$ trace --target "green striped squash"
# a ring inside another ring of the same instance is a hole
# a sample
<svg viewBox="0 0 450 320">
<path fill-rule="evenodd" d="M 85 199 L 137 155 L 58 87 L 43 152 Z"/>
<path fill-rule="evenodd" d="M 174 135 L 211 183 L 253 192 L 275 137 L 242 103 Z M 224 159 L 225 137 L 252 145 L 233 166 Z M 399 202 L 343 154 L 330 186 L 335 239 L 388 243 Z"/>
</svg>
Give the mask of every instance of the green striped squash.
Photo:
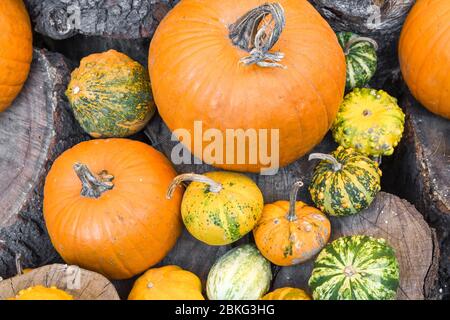
<svg viewBox="0 0 450 320">
<path fill-rule="evenodd" d="M 79 68 L 74 70 L 66 93 L 76 119 L 84 130 L 94 138 L 127 137 L 140 131 L 148 122 L 155 112 L 156 108 L 151 93 L 149 75 L 144 67 L 124 54 L 113 50 L 91 55 L 82 59 Z"/>
<path fill-rule="evenodd" d="M 321 211 L 333 216 L 346 216 L 356 214 L 370 205 L 381 188 L 380 183 L 382 173 L 378 166 L 378 163 L 350 148 L 346 149 L 340 147 L 330 155 L 318 154 L 311 154 L 309 160 L 318 159 L 322 160 L 315 168 L 309 189 L 312 199 L 315 204 Z"/>
<path fill-rule="evenodd" d="M 354 235 L 340 238 L 327 245 L 317 257 L 309 282 L 315 300 L 387 300 L 394 299 L 399 285 L 399 265 L 392 247 L 390 247 L 384 239 L 377 239 L 362 235 Z"/>
<path fill-rule="evenodd" d="M 337 34 L 339 42 L 345 53 L 347 66 L 347 74 L 346 89 L 350 90 L 357 87 L 363 87 L 367 85 L 376 72 L 377 66 L 377 45 L 375 41 L 369 38 L 361 37 L 358 35 L 351 32 L 341 32 Z"/>
<path fill-rule="evenodd" d="M 269 261 L 265 259 L 254 245 L 247 244 L 234 248 L 218 259 L 209 272 L 206 285 L 207 295 L 210 300 L 256 300 L 261 298 L 269 289 L 272 278 L 271 267 Z"/>
</svg>

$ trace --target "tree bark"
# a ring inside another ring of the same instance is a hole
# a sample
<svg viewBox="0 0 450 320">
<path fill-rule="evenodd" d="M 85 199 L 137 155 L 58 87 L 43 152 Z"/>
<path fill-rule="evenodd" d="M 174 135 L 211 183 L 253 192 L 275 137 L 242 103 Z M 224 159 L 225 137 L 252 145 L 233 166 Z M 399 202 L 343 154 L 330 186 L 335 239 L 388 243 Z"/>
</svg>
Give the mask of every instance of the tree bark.
<svg viewBox="0 0 450 320">
<path fill-rule="evenodd" d="M 22 290 L 33 286 L 40 285 L 47 287 L 55 286 L 59 289 L 64 291 L 73 296 L 74 300 L 119 300 L 119 296 L 111 282 L 103 276 L 97 273 L 82 269 L 76 266 L 70 266 L 59 264 L 53 264 L 33 270 L 25 274 L 16 276 L 12 278 L 0 281 L 0 300 L 4 300 L 16 296 Z"/>
<path fill-rule="evenodd" d="M 374 39 L 379 45 L 378 55 L 379 59 L 379 65 L 377 71 L 371 83 L 372 86 L 381 88 L 386 84 L 397 81 L 400 75 L 397 50 L 399 36 L 405 19 L 416 0 L 309 0 L 329 23 L 336 32 L 343 31 L 350 31 Z"/>
<path fill-rule="evenodd" d="M 53 248 L 48 237 L 42 215 L 42 197 L 45 177 L 54 159 L 66 149 L 87 138 L 74 119 L 64 93 L 70 77 L 68 62 L 60 55 L 42 50 L 35 50 L 29 77 L 21 93 L 10 108 L 0 115 L 0 180 L 0 276 L 6 278 L 16 274 L 14 261 L 16 254 L 22 254 L 24 267 L 32 267 L 58 260 L 58 256 Z"/>
<path fill-rule="evenodd" d="M 384 184 L 387 190 L 394 192 L 414 204 L 432 227 L 436 229 L 443 257 L 440 266 L 440 282 L 439 287 L 442 291 L 442 295 L 448 298 L 450 294 L 449 281 L 450 260 L 448 258 L 450 254 L 450 121 L 429 112 L 415 100 L 409 92 L 406 92 L 400 102 L 406 113 L 406 120 L 404 137 L 392 159 L 383 166 L 384 174 Z"/>
</svg>

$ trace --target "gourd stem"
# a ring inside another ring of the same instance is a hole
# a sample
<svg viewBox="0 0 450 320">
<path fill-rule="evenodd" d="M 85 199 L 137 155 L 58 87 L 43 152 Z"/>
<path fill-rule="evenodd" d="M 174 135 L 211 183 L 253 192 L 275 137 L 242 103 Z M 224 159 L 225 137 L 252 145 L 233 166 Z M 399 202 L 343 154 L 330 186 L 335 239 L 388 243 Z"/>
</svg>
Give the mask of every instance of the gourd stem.
<svg viewBox="0 0 450 320">
<path fill-rule="evenodd" d="M 352 46 L 360 42 L 369 42 L 375 49 L 377 51 L 379 47 L 377 42 L 373 39 L 366 37 L 361 37 L 357 36 L 350 39 L 347 43 L 344 50 L 345 55 L 348 55 Z"/>
<path fill-rule="evenodd" d="M 338 171 L 342 169 L 342 164 L 337 161 L 335 157 L 332 156 L 327 154 L 317 153 L 313 153 L 311 154 L 310 154 L 308 159 L 309 161 L 318 159 L 319 160 L 323 160 L 328 161 L 332 163 L 332 167 L 334 171 Z"/>
<path fill-rule="evenodd" d="M 183 174 L 176 177 L 173 180 L 169 186 L 167 192 L 166 197 L 167 199 L 171 199 L 175 190 L 177 186 L 186 181 L 190 181 L 204 183 L 208 185 L 209 187 L 209 191 L 215 193 L 221 192 L 222 188 L 223 188 L 221 184 L 203 175 L 192 173 L 186 173 L 188 174 Z"/>
<path fill-rule="evenodd" d="M 23 271 L 21 261 L 22 256 L 21 253 L 17 253 L 15 257 L 15 261 L 16 271 L 17 275 L 22 275 L 23 273 Z"/>
<path fill-rule="evenodd" d="M 305 184 L 301 181 L 296 181 L 293 185 L 290 192 L 290 199 L 288 216 L 287 217 L 288 221 L 292 222 L 296 220 L 297 220 L 296 209 L 296 201 L 298 192 L 300 189 Z"/>
<path fill-rule="evenodd" d="M 238 47 L 251 53 L 239 61 L 245 65 L 251 65 L 255 64 L 261 67 L 268 67 L 287 68 L 279 63 L 284 57 L 284 53 L 278 52 L 270 53 L 269 51 L 275 44 L 278 40 L 285 26 L 286 21 L 283 7 L 278 3 L 266 3 L 250 11 L 240 18 L 233 24 L 229 28 L 229 36 L 233 44 Z M 270 15 L 272 19 L 265 19 Z"/>
<path fill-rule="evenodd" d="M 105 192 L 109 190 L 113 189 L 114 185 L 112 181 L 115 178 L 106 171 L 102 171 L 97 175 L 93 174 L 85 164 L 79 163 L 75 163 L 73 167 L 82 184 L 82 188 L 80 194 L 85 197 L 92 198 L 98 198 Z"/>
</svg>

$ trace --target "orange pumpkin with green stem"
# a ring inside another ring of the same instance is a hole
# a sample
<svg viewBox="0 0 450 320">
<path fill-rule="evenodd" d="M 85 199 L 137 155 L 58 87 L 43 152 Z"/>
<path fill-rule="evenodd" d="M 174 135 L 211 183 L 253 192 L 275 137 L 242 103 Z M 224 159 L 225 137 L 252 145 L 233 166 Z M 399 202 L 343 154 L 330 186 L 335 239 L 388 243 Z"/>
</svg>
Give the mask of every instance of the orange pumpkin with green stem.
<svg viewBox="0 0 450 320">
<path fill-rule="evenodd" d="M 64 152 L 54 163 L 46 179 L 43 208 L 46 225 L 53 245 L 66 262 L 101 273 L 112 279 L 122 279 L 129 278 L 146 270 L 164 258 L 174 245 L 181 232 L 182 225 L 180 216 L 181 190 L 175 190 L 173 197 L 170 201 L 165 198 L 166 189 L 176 174 L 169 161 L 160 153 L 151 147 L 143 143 L 126 139 L 102 139 L 83 142 Z"/>
<path fill-rule="evenodd" d="M 319 252 L 329 240 L 331 228 L 330 222 L 322 212 L 315 208 L 311 207 L 300 201 L 296 201 L 297 194 L 303 183 L 300 180 L 293 185 L 290 195 L 290 201 L 280 201 L 264 206 L 262 217 L 253 231 L 256 244 L 263 256 L 273 263 L 280 266 L 289 266 L 298 264 L 307 261 Z"/>
<path fill-rule="evenodd" d="M 0 113 L 9 107 L 21 90 L 28 76 L 32 59 L 32 34 L 30 20 L 24 4 L 21 0 L 1 0 L 0 3 L 0 95 Z"/>
<path fill-rule="evenodd" d="M 229 129 L 279 129 L 279 162 L 282 167 L 305 154 L 321 141 L 331 126 L 343 97 L 346 80 L 346 64 L 344 54 L 332 29 L 307 0 L 279 0 L 271 4 L 264 0 L 182 0 L 161 22 L 152 40 L 149 55 L 149 69 L 155 101 L 162 118 L 172 131 L 182 128 L 193 134 L 196 121 L 202 121 L 203 130 L 214 128 L 224 133 Z M 188 147 L 197 157 L 205 162 L 227 170 L 259 172 L 267 167 L 263 160 L 239 162 L 239 155 L 236 151 L 234 161 L 220 161 L 214 155 L 203 152 L 210 142 L 205 142 L 197 148 L 185 141 Z M 245 146 L 245 159 L 249 159 L 253 151 L 262 151 L 258 141 L 254 144 Z M 227 139 L 221 146 L 223 150 L 232 143 Z M 269 155 L 274 152 L 269 142 Z M 240 141 L 235 137 L 235 146 Z"/>
</svg>

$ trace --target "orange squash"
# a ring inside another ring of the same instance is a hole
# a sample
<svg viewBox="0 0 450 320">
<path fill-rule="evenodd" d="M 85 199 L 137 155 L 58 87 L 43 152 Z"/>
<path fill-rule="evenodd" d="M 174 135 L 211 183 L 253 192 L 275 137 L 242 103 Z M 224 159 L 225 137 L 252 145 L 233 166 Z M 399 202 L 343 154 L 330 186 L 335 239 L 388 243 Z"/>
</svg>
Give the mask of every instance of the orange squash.
<svg viewBox="0 0 450 320">
<path fill-rule="evenodd" d="M 22 0 L 1 0 L 0 3 L 0 113 L 9 107 L 21 90 L 27 78 L 30 68 L 32 57 L 32 34 L 30 20 L 27 12 Z"/>
<path fill-rule="evenodd" d="M 322 212 L 315 208 L 311 207 L 300 201 L 296 202 L 297 193 L 303 184 L 300 180 L 293 185 L 290 196 L 290 201 L 279 201 L 265 206 L 263 210 L 262 216 L 254 230 L 254 236 L 257 247 L 264 257 L 273 263 L 280 266 L 289 266 L 298 264 L 307 261 L 315 255 L 325 246 L 329 239 L 331 230 L 330 222 Z"/>
<path fill-rule="evenodd" d="M 188 149 L 205 162 L 227 170 L 258 172 L 268 167 L 260 156 L 255 159 L 250 156 L 265 152 L 264 138 L 268 139 L 267 154 L 272 154 L 279 148 L 279 166 L 285 166 L 305 154 L 321 141 L 331 126 L 343 97 L 346 79 L 346 64 L 344 54 L 331 27 L 306 0 L 280 0 L 273 4 L 267 4 L 267 0 L 182 0 L 165 18 L 159 26 L 151 43 L 149 54 L 149 69 L 155 101 L 163 120 Z M 233 137 L 214 142 L 223 156 L 208 152 L 211 141 L 197 142 L 198 146 L 194 148 L 194 138 L 189 143 L 177 129 L 184 129 L 194 137 L 195 120 L 203 130 L 216 129 L 226 137 L 226 129 L 279 129 L 279 142 L 271 134 L 276 132 L 270 130 L 254 138 L 255 144 L 245 143 L 244 151 L 239 152 L 237 146 L 244 145 L 241 139 Z M 234 141 L 234 152 L 231 146 Z"/>
<path fill-rule="evenodd" d="M 264 300 L 312 300 L 310 296 L 303 290 L 295 288 L 287 287 L 283 288 L 280 288 L 273 291 L 267 294 L 260 299 Z"/>
<path fill-rule="evenodd" d="M 160 261 L 174 245 L 181 232 L 180 208 L 182 192 L 178 189 L 170 202 L 165 197 L 166 190 L 176 174 L 169 161 L 155 149 L 143 143 L 126 139 L 101 139 L 83 142 L 64 152 L 54 163 L 45 181 L 43 210 L 46 224 L 53 245 L 66 262 L 103 274 L 109 278 L 116 279 L 129 278 L 144 271 Z"/>
<path fill-rule="evenodd" d="M 159 268 L 150 269 L 137 279 L 129 295 L 128 300 L 204 300 L 202 293 L 202 285 L 200 280 L 196 275 L 177 266 L 170 265 Z"/>
<path fill-rule="evenodd" d="M 9 298 L 8 300 L 74 300 L 72 296 L 66 292 L 57 288 L 53 286 L 48 288 L 41 285 L 37 285 L 20 291 L 17 296 L 13 298 Z"/>
<path fill-rule="evenodd" d="M 401 35 L 399 49 L 400 64 L 403 76 L 410 90 L 417 100 L 421 102 L 427 109 L 434 113 L 444 117 L 450 120 L 450 5 L 450 1 L 446 0 L 421 0 L 416 3 L 408 16 L 403 28 Z"/>
</svg>

